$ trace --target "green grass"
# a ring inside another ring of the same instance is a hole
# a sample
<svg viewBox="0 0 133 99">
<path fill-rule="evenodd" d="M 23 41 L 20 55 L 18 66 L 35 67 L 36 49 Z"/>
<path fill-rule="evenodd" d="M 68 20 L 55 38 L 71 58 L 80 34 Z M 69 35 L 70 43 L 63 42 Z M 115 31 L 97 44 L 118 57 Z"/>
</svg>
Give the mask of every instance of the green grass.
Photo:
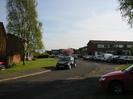
<svg viewBox="0 0 133 99">
<path fill-rule="evenodd" d="M 130 64 L 126 65 L 122 65 L 115 67 L 115 70 L 123 70 L 129 67 L 130 66 L 132 65 Z"/>
<path fill-rule="evenodd" d="M 14 71 L 18 71 L 29 70 L 43 68 L 51 67 L 52 65 L 52 67 L 55 66 L 55 65 L 57 61 L 57 59 L 51 58 L 48 58 L 44 59 L 38 59 L 31 61 L 26 61 L 26 64 L 24 65 L 23 66 L 21 61 L 20 63 L 15 65 L 10 68 L 3 71 L 0 71 L 0 72 L 4 72 L 8 71 L 6 72 Z"/>
</svg>

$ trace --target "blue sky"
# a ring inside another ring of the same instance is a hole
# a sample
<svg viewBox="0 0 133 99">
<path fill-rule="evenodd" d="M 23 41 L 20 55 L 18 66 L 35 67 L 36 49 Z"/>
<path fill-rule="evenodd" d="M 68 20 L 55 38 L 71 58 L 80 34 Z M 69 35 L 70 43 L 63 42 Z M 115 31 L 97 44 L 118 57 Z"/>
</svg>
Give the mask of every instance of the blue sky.
<svg viewBox="0 0 133 99">
<path fill-rule="evenodd" d="M 38 14 L 39 22 L 40 20 L 43 24 L 43 30 L 42 28 L 43 36 L 43 41 L 46 49 L 70 48 L 78 48 L 86 45 L 89 40 L 132 40 L 133 42 L 133 29 L 131 29 L 129 25 L 127 25 L 126 21 L 121 18 L 120 12 L 118 9 L 118 0 L 37 0 L 38 2 L 37 10 Z M 0 21 L 3 21 L 6 26 L 6 16 L 5 1 L 7 0 L 0 0 Z"/>
</svg>

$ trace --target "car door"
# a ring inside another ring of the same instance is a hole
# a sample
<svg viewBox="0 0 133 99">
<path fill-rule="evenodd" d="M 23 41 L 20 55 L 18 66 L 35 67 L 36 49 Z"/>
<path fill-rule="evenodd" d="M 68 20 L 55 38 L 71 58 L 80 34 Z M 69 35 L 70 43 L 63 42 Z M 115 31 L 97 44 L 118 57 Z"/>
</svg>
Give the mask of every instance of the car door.
<svg viewBox="0 0 133 99">
<path fill-rule="evenodd" d="M 127 88 L 125 89 L 133 90 L 133 69 L 131 69 L 131 70 L 127 72 L 125 81 L 125 85 Z"/>
</svg>

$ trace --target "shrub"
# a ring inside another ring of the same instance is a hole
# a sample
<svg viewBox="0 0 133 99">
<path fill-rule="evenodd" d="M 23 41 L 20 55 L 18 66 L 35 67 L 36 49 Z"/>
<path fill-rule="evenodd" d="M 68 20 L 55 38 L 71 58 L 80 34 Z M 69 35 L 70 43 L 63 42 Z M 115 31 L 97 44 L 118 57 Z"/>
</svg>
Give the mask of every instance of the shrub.
<svg viewBox="0 0 133 99">
<path fill-rule="evenodd" d="M 49 58 L 49 54 L 47 53 L 43 53 L 41 54 L 35 54 L 37 55 L 33 57 L 40 58 Z"/>
</svg>

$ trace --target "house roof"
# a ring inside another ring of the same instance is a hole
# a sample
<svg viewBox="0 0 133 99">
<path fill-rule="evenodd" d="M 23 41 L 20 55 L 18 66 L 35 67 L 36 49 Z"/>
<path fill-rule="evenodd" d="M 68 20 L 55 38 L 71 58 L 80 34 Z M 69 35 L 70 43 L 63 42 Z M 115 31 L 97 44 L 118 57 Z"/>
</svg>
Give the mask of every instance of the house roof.
<svg viewBox="0 0 133 99">
<path fill-rule="evenodd" d="M 133 41 L 115 41 L 103 40 L 91 40 L 87 43 L 90 44 L 88 43 L 99 44 L 129 44 L 133 45 Z"/>
<path fill-rule="evenodd" d="M 88 47 L 86 46 L 82 47 L 78 48 L 80 49 L 84 49 Z"/>
<path fill-rule="evenodd" d="M 10 38 L 16 39 L 20 41 L 22 41 L 24 40 L 12 34 L 8 33 L 7 35 L 7 39 Z"/>
</svg>

